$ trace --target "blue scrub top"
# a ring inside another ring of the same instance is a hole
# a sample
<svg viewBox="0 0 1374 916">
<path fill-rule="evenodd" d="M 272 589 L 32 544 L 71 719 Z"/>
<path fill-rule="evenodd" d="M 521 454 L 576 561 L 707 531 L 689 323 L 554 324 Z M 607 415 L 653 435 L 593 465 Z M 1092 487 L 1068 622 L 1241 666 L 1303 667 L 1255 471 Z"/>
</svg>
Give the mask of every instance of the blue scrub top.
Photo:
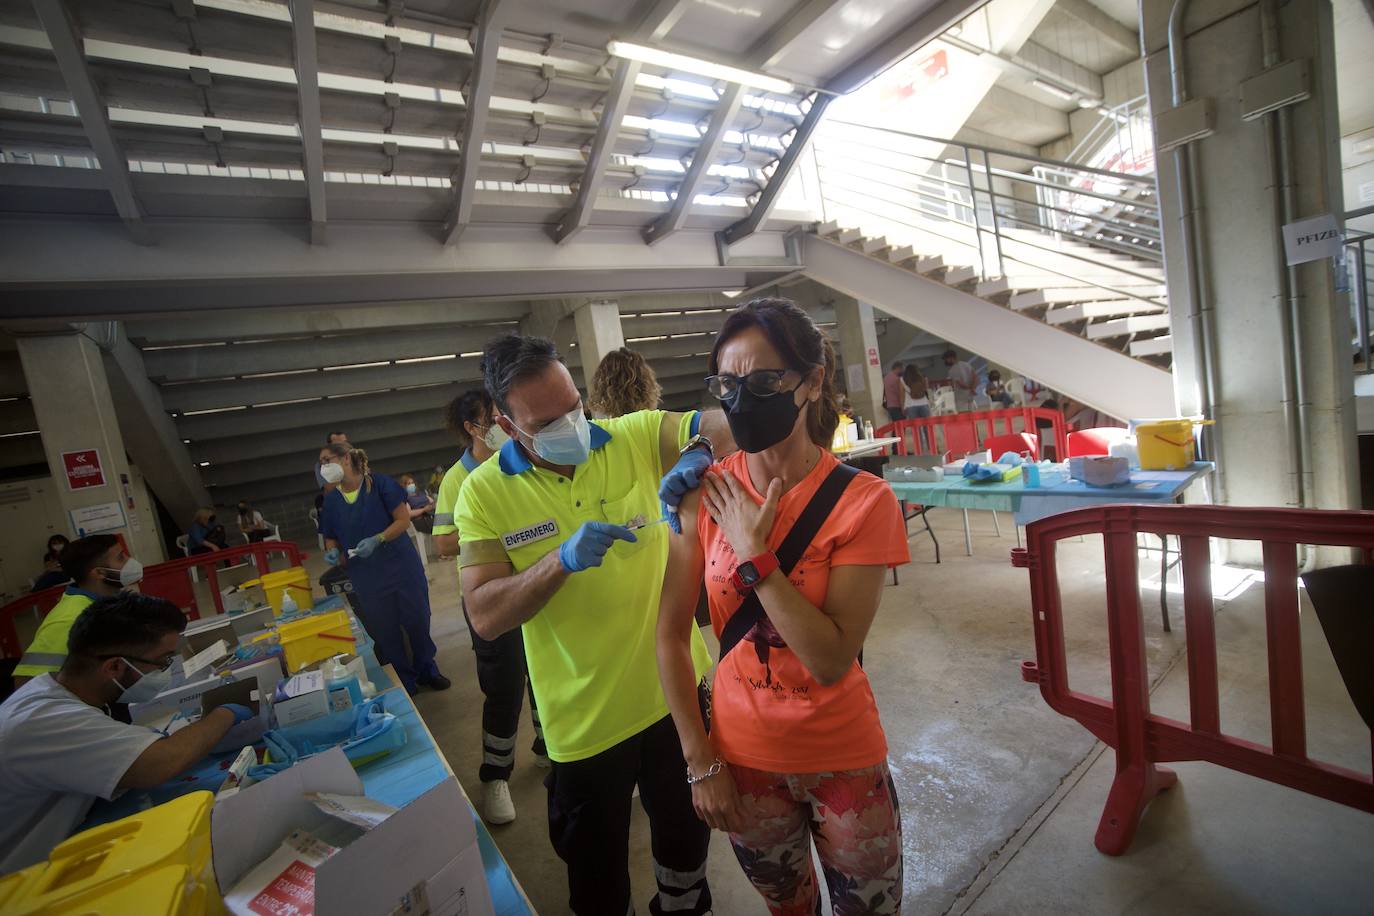
<svg viewBox="0 0 1374 916">
<path fill-rule="evenodd" d="M 408 502 L 406 491 L 390 477 L 376 472 L 370 474 L 371 488 L 365 480 L 354 503 L 349 505 L 337 487 L 326 494 L 320 520 L 320 531 L 325 537 L 337 541 L 345 553 L 365 538 L 378 534 L 391 525 L 395 508 Z M 428 584 L 418 554 L 409 536 L 385 542 L 370 558 L 348 558 L 346 569 L 355 589 L 365 603 L 369 595 L 379 596 L 393 592 L 417 589 L 427 592 Z"/>
</svg>

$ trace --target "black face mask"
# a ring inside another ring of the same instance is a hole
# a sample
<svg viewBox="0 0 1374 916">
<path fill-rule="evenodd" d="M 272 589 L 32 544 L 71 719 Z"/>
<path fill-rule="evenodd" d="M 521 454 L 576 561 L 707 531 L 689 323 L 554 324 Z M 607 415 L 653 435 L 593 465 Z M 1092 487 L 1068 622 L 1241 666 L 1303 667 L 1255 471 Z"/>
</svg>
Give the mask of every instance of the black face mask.
<svg viewBox="0 0 1374 916">
<path fill-rule="evenodd" d="M 746 453 L 757 453 L 772 447 L 785 440 L 794 428 L 800 409 L 794 398 L 796 388 L 768 397 L 758 397 L 741 384 L 732 402 L 723 401 L 730 430 L 737 446 Z"/>
</svg>

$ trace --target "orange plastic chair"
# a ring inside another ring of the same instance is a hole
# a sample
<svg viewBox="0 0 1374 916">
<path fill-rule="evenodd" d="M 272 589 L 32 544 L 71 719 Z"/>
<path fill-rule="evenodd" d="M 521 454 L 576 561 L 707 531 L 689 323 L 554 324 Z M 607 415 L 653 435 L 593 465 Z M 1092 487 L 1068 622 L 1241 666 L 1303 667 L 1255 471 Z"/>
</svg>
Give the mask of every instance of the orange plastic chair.
<svg viewBox="0 0 1374 916">
<path fill-rule="evenodd" d="M 1067 437 L 1068 442 L 1067 449 L 1069 457 L 1084 456 L 1102 456 L 1109 455 L 1111 445 L 1121 442 L 1129 436 L 1128 429 L 1117 427 L 1106 427 L 1070 432 Z"/>
<path fill-rule="evenodd" d="M 1007 452 L 1011 452 L 1024 456 L 1028 454 L 1032 461 L 1039 461 L 1039 438 L 1035 434 L 1024 432 L 1020 432 L 992 436 L 983 442 L 984 448 L 990 451 L 994 462 Z"/>
</svg>

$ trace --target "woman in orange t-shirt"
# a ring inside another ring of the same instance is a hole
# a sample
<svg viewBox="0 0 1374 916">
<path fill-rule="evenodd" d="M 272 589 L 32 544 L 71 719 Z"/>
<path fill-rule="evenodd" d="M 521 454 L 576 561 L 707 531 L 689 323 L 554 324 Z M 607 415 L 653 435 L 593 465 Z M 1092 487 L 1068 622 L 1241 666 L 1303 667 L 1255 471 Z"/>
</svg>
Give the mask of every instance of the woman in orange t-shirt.
<svg viewBox="0 0 1374 916">
<path fill-rule="evenodd" d="M 834 349 L 807 314 L 786 299 L 753 300 L 728 316 L 711 353 L 709 390 L 721 400 L 739 450 L 709 470 L 700 489 L 681 503 L 684 534 L 672 537 L 657 632 L 660 678 L 683 748 L 696 811 L 709 826 L 727 831 L 742 868 L 774 914 L 814 914 L 819 894 L 810 850 L 814 836 L 835 914 L 899 913 L 902 887 L 901 834 L 896 792 L 886 764 L 887 745 L 872 690 L 857 658 L 879 605 L 887 568 L 909 561 L 899 505 L 887 484 L 869 474 L 858 473 L 850 482 L 789 575 L 778 570 L 775 552 L 838 462 L 827 450 L 838 421 Z M 705 581 L 713 628 L 719 637 L 752 588 L 765 614 L 721 661 L 714 679 L 709 734 L 698 703 L 689 642 L 698 583 Z"/>
</svg>

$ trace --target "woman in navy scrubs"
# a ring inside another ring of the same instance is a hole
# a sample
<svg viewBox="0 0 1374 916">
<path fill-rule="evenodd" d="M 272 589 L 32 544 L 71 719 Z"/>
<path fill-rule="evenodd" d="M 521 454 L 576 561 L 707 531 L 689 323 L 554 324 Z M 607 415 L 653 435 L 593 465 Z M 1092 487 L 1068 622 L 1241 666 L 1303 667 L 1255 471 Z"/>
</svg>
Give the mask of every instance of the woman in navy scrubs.
<svg viewBox="0 0 1374 916">
<path fill-rule="evenodd" d="M 413 543 L 405 534 L 411 523 L 405 491 L 391 478 L 369 470 L 366 453 L 345 443 L 328 444 L 320 453 L 322 477 L 336 486 L 325 496 L 319 527 L 326 543 L 325 562 L 346 567 L 361 605 L 359 615 L 384 661 L 392 664 L 408 692 L 414 696 L 420 685 L 441 691 L 452 683 L 439 672 L 435 660 L 436 648 L 430 636 L 430 611 L 427 579 Z"/>
</svg>

